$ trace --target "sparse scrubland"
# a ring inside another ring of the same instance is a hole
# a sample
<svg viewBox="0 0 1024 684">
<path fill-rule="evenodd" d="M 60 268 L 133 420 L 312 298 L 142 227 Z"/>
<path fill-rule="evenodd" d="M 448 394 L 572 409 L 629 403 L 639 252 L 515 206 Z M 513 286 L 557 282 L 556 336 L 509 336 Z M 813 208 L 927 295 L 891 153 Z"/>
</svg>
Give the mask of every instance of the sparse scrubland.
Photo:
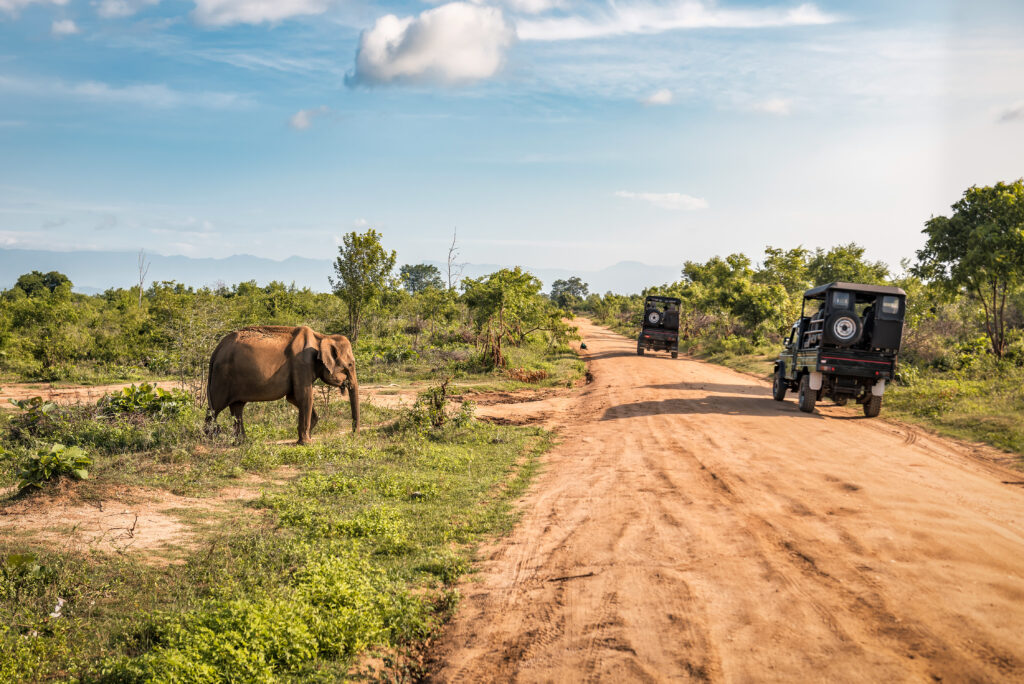
<svg viewBox="0 0 1024 684">
<path fill-rule="evenodd" d="M 346 291 L 341 271 L 332 295 L 274 284 L 194 289 L 173 283 L 88 296 L 75 294 L 62 274 L 28 273 L 0 297 L 0 372 L 5 381 L 96 383 L 129 380 L 138 384 L 96 402 L 58 405 L 41 399 L 22 400 L 0 414 L 0 510 L 16 521 L 43 510 L 64 511 L 44 526 L 3 525 L 0 537 L 0 681 L 337 681 L 349 677 L 400 681 L 418 678 L 430 640 L 458 600 L 454 582 L 468 570 L 478 541 L 508 529 L 514 520 L 512 503 L 526 485 L 551 437 L 539 428 L 494 425 L 474 418 L 473 392 L 574 385 L 586 370 L 567 343 L 574 333 L 531 275 L 515 269 L 464 282 L 461 293 L 434 280 L 381 281 L 370 295 Z M 358 335 L 355 351 L 362 386 L 385 383 L 416 398 L 395 409 L 363 402 L 363 429 L 353 436 L 342 397 L 318 385 L 315 402 L 321 417 L 312 446 L 294 446 L 295 409 L 283 401 L 248 405 L 248 441 L 236 445 L 226 424 L 214 437 L 203 436 L 205 369 L 210 353 L 224 332 L 250 324 L 306 324 L 318 330 Z M 68 512 L 94 508 L 96 519 L 144 509 L 153 500 L 177 532 L 161 544 L 142 547 L 143 516 L 97 535 Z M 141 381 L 173 379 L 176 389 L 157 389 Z M 359 296 L 357 319 L 351 304 Z"/>
</svg>

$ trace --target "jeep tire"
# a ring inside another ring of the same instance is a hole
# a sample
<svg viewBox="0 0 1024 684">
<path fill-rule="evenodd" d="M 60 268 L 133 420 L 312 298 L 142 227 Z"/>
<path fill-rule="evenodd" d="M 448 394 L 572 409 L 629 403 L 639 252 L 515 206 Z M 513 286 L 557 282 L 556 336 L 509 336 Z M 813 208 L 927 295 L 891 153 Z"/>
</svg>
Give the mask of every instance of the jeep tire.
<svg viewBox="0 0 1024 684">
<path fill-rule="evenodd" d="M 837 311 L 827 318 L 824 327 L 824 338 L 827 343 L 834 344 L 841 347 L 848 347 L 857 343 L 861 338 L 863 331 L 863 323 L 854 311 Z"/>
<path fill-rule="evenodd" d="M 645 319 L 646 323 L 652 326 L 659 326 L 661 323 L 663 318 L 663 314 L 656 310 L 650 310 L 645 313 Z"/>
<path fill-rule="evenodd" d="M 676 351 L 672 351 L 671 354 L 671 358 L 673 359 L 677 359 L 678 357 L 678 352 Z"/>
<path fill-rule="evenodd" d="M 798 396 L 798 406 L 801 411 L 807 413 L 813 413 L 817 398 L 817 390 L 810 389 L 810 381 L 809 374 L 804 374 L 801 378 Z"/>
<path fill-rule="evenodd" d="M 639 347 L 637 349 L 637 355 L 639 356 L 643 356 L 644 354 L 644 349 Z"/>
<path fill-rule="evenodd" d="M 880 411 L 883 397 L 872 395 L 864 402 L 863 407 L 864 415 L 869 418 L 876 417 L 880 414 Z"/>
<path fill-rule="evenodd" d="M 773 379 L 772 392 L 773 399 L 777 401 L 784 401 L 787 390 L 787 382 L 784 376 L 784 367 L 780 364 L 776 369 Z"/>
</svg>

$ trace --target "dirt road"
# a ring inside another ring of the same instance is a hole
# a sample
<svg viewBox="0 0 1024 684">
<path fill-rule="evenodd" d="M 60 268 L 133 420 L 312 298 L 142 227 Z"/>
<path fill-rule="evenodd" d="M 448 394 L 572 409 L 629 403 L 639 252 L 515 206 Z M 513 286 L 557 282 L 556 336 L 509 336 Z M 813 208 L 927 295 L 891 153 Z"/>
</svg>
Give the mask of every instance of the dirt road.
<svg viewBox="0 0 1024 684">
<path fill-rule="evenodd" d="M 465 598 L 442 642 L 436 680 L 461 682 L 498 681 L 998 681 L 1024 681 L 1024 474 L 1004 469 L 987 453 L 825 404 L 815 415 L 800 414 L 792 396 L 784 403 L 772 402 L 767 384 L 715 365 L 662 355 L 636 357 L 634 342 L 584 322 L 581 327 L 595 380 L 577 395 L 490 409 L 514 420 L 541 421 L 558 426 L 563 438 L 523 502 L 523 519 L 512 535 L 486 551 L 482 572 L 462 587 Z"/>
</svg>

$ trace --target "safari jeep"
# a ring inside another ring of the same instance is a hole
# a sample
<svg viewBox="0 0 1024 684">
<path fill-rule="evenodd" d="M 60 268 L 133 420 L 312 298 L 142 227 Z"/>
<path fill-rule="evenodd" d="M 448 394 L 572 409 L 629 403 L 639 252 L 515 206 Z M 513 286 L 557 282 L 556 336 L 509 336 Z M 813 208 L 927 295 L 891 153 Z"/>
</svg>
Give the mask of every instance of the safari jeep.
<svg viewBox="0 0 1024 684">
<path fill-rule="evenodd" d="M 901 288 L 840 282 L 834 282 L 806 290 L 800 319 L 792 327 L 787 342 L 776 363 L 773 384 L 773 399 L 783 402 L 787 390 L 797 391 L 800 411 L 813 412 L 817 400 L 825 396 L 844 406 L 850 398 L 863 405 L 864 416 L 874 417 L 879 414 L 886 382 L 893 379 L 902 336 L 906 295 Z"/>
<path fill-rule="evenodd" d="M 669 351 L 673 359 L 678 358 L 679 314 L 681 300 L 677 298 L 658 296 L 649 296 L 645 298 L 642 328 L 638 338 L 637 355 L 643 355 L 645 351 Z"/>
</svg>

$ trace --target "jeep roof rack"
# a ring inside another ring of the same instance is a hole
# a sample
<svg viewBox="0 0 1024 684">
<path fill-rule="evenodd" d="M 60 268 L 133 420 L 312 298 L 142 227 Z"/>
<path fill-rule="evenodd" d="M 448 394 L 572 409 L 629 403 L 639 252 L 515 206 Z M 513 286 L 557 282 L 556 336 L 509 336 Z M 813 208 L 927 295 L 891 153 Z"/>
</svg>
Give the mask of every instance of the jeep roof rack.
<svg viewBox="0 0 1024 684">
<path fill-rule="evenodd" d="M 681 304 L 681 299 L 673 297 L 661 296 L 650 295 L 646 296 L 645 300 L 667 303 L 672 303 Z"/>
<path fill-rule="evenodd" d="M 905 291 L 898 287 L 873 285 L 837 281 L 818 286 L 808 290 L 803 295 L 805 299 L 824 299 L 827 292 L 834 289 L 847 290 L 861 293 L 877 295 L 880 294 L 906 296 Z"/>
</svg>

